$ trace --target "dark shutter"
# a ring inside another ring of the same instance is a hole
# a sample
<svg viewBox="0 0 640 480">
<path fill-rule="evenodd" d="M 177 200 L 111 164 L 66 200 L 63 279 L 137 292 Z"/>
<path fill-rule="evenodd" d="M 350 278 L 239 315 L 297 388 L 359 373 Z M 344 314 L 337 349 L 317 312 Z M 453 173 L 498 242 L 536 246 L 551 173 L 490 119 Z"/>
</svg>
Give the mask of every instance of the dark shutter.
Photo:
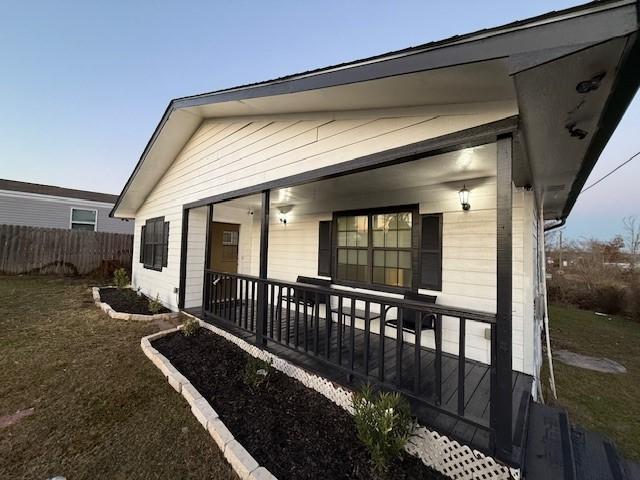
<svg viewBox="0 0 640 480">
<path fill-rule="evenodd" d="M 140 263 L 144 263 L 145 240 L 145 233 L 146 229 L 144 225 L 141 228 L 140 246 L 139 259 Z"/>
<path fill-rule="evenodd" d="M 442 286 L 442 214 L 421 215 L 420 263 L 420 288 L 435 290 L 441 290 Z"/>
<path fill-rule="evenodd" d="M 164 227 L 163 236 L 163 243 L 162 266 L 165 267 L 167 266 L 168 256 L 168 250 L 169 228 L 169 222 L 164 222 L 163 227 Z"/>
<path fill-rule="evenodd" d="M 319 239 L 318 262 L 318 275 L 323 276 L 331 276 L 331 263 L 332 225 L 332 221 L 321 221 L 319 224 Z"/>
</svg>

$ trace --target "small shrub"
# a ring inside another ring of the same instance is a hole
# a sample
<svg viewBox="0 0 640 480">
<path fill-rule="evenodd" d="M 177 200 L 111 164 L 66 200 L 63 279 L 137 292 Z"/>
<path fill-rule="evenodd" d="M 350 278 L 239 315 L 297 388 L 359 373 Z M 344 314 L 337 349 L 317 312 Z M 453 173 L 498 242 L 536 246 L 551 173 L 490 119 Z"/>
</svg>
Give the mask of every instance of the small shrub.
<svg viewBox="0 0 640 480">
<path fill-rule="evenodd" d="M 268 381 L 274 370 L 270 359 L 269 362 L 254 357 L 250 357 L 245 365 L 244 378 L 245 384 L 255 389 L 259 388 Z"/>
<path fill-rule="evenodd" d="M 371 458 L 374 474 L 382 477 L 386 476 L 393 461 L 401 457 L 407 442 L 413 433 L 416 423 L 410 413 L 410 408 L 406 400 L 397 393 L 378 392 L 376 395 L 371 387 L 367 385 L 360 392 L 356 392 L 353 397 L 354 419 L 356 426 L 358 437 L 367 449 Z"/>
<path fill-rule="evenodd" d="M 190 317 L 183 323 L 183 327 L 181 330 L 183 335 L 187 337 L 194 335 L 198 330 L 200 328 L 200 324 L 198 320 L 194 318 Z"/>
<path fill-rule="evenodd" d="M 155 315 L 156 314 L 160 312 L 164 305 L 160 302 L 159 298 L 159 294 L 157 294 L 155 298 L 156 299 L 150 299 L 149 301 L 148 308 L 151 313 Z"/>
<path fill-rule="evenodd" d="M 114 283 L 117 288 L 121 289 L 126 287 L 129 285 L 130 281 L 127 271 L 123 268 L 119 268 L 114 271 Z"/>
</svg>

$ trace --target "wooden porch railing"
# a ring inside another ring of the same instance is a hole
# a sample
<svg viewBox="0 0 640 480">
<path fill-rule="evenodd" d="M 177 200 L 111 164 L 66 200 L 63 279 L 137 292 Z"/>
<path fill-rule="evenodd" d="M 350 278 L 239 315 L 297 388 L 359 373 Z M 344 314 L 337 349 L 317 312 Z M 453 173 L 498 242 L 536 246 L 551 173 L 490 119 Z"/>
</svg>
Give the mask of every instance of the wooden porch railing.
<svg viewBox="0 0 640 480">
<path fill-rule="evenodd" d="M 472 392 L 465 392 L 465 378 L 467 365 L 481 365 L 466 358 L 466 322 L 480 322 L 490 328 L 491 364 L 486 366 L 490 374 L 489 406 L 495 394 L 495 315 L 474 311 L 468 311 L 404 299 L 299 283 L 205 270 L 203 308 L 205 315 L 228 322 L 240 328 L 266 340 L 310 356 L 351 378 L 355 377 L 384 389 L 396 391 L 440 414 L 488 433 L 491 449 L 494 444 L 495 425 L 494 408 L 489 408 L 489 420 L 466 413 L 467 394 Z M 443 352 L 442 317 L 458 320 L 458 355 Z M 404 328 L 402 311 L 414 312 L 414 332 L 422 332 L 423 323 L 433 319 L 433 348 L 422 345 L 422 335 L 409 332 Z M 447 383 L 448 392 L 456 389 L 457 398 L 444 406 L 443 389 L 443 360 L 457 361 L 456 371 L 447 374 Z M 388 326 L 385 321 L 393 316 L 397 324 L 393 327 Z M 262 297 L 266 305 L 259 306 L 257 300 Z"/>
</svg>

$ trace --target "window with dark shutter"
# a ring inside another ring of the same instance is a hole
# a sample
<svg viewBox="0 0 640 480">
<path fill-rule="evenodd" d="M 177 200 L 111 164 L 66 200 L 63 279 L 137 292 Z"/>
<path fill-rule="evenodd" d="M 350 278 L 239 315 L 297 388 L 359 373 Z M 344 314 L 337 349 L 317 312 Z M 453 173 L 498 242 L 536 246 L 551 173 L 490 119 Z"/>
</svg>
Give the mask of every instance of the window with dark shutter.
<svg viewBox="0 0 640 480">
<path fill-rule="evenodd" d="M 421 232 L 420 255 L 420 288 L 435 290 L 441 290 L 442 286 L 442 214 L 421 215 Z"/>
<path fill-rule="evenodd" d="M 142 228 L 141 237 L 141 261 L 145 268 L 157 270 L 161 270 L 165 266 L 167 266 L 168 252 L 169 222 L 164 222 L 164 217 L 149 219 Z"/>
<path fill-rule="evenodd" d="M 319 243 L 318 266 L 318 275 L 323 276 L 331 276 L 331 256 L 332 234 L 332 221 L 321 221 L 319 224 Z"/>
</svg>

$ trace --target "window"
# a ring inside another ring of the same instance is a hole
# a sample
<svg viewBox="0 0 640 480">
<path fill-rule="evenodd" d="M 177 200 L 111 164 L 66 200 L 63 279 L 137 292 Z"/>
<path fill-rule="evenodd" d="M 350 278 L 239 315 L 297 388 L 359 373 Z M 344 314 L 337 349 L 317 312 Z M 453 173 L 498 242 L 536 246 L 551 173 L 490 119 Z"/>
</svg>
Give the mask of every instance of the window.
<svg viewBox="0 0 640 480">
<path fill-rule="evenodd" d="M 140 256 L 140 261 L 146 268 L 160 270 L 167 265 L 169 228 L 169 222 L 164 222 L 164 217 L 155 218 L 147 220 L 141 231 Z"/>
<path fill-rule="evenodd" d="M 71 230 L 77 230 L 96 231 L 97 221 L 97 210 L 89 209 L 83 209 L 71 208 Z"/>
<path fill-rule="evenodd" d="M 411 287 L 412 275 L 412 212 L 399 212 L 397 213 L 372 215 L 373 223 L 372 227 L 373 233 L 373 260 L 372 283 L 400 287 Z"/>
<path fill-rule="evenodd" d="M 412 266 L 416 253 L 412 244 L 413 218 L 414 214 L 411 208 L 397 211 L 383 211 L 341 215 L 336 218 L 337 231 L 336 236 L 336 279 L 350 283 L 370 285 L 371 284 L 405 289 L 412 287 Z"/>
</svg>

